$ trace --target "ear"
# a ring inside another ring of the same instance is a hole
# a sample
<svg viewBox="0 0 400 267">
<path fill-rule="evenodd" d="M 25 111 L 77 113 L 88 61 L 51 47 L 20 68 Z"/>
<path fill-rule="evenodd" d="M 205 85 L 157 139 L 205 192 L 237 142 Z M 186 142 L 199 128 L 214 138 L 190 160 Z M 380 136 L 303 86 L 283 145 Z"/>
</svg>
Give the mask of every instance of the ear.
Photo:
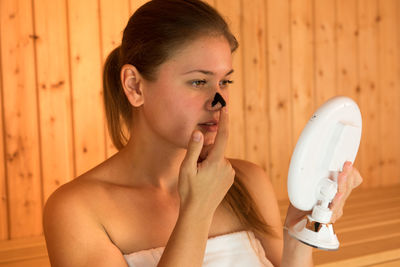
<svg viewBox="0 0 400 267">
<path fill-rule="evenodd" d="M 141 106 L 144 102 L 143 89 L 143 79 L 138 71 L 135 66 L 128 64 L 124 64 L 126 65 L 122 66 L 120 76 L 121 74 L 121 81 L 124 91 L 124 92 L 132 106 L 137 107 Z"/>
</svg>

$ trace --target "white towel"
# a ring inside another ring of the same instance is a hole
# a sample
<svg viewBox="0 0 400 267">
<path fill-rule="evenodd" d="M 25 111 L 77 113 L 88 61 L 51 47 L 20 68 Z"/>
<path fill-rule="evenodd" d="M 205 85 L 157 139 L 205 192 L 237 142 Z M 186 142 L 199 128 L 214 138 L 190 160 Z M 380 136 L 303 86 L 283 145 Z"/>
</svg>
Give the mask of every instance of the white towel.
<svg viewBox="0 0 400 267">
<path fill-rule="evenodd" d="M 209 238 L 207 242 L 203 264 L 203 266 L 212 267 L 246 267 L 250 266 L 255 267 L 273 267 L 270 261 L 266 258 L 264 250 L 259 240 L 254 235 L 253 231 L 241 231 Z M 165 247 L 157 248 L 139 251 L 124 255 L 127 262 L 130 267 L 153 267 L 157 266 Z"/>
</svg>

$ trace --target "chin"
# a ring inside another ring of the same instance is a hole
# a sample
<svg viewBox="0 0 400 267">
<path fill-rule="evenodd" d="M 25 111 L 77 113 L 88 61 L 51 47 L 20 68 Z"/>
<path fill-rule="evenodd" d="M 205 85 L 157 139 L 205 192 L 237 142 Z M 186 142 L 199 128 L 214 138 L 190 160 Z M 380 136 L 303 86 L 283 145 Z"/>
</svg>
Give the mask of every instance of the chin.
<svg viewBox="0 0 400 267">
<path fill-rule="evenodd" d="M 214 144 L 216 134 L 214 133 L 206 133 L 204 136 L 204 141 L 203 146 Z"/>
</svg>

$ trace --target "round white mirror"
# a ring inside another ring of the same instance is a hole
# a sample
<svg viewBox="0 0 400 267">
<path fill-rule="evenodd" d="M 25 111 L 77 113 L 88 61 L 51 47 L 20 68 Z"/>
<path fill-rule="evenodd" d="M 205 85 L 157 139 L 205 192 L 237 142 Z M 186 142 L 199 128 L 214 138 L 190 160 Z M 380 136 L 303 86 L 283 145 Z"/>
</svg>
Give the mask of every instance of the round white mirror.
<svg viewBox="0 0 400 267">
<path fill-rule="evenodd" d="M 339 243 L 330 223 L 331 213 L 328 206 L 337 192 L 336 178 L 346 161 L 354 163 L 360 143 L 362 128 L 362 119 L 358 105 L 350 98 L 343 96 L 337 96 L 328 100 L 314 113 L 301 133 L 291 158 L 288 176 L 288 191 L 289 199 L 293 206 L 304 211 L 313 210 L 312 215 L 305 218 L 289 230 L 289 234 L 303 242 L 314 247 L 333 251 L 339 247 Z"/>
</svg>

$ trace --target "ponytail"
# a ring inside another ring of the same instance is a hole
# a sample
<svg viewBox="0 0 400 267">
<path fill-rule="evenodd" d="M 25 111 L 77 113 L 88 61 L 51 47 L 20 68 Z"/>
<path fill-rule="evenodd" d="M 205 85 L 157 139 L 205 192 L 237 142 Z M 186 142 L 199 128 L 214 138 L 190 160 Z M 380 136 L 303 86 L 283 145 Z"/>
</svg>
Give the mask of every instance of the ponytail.
<svg viewBox="0 0 400 267">
<path fill-rule="evenodd" d="M 120 52 L 120 47 L 116 47 L 108 56 L 105 63 L 103 73 L 103 94 L 108 130 L 112 141 L 115 147 L 120 150 L 125 146 L 129 138 L 129 130 L 132 117 L 132 109 L 130 104 L 124 93 L 120 78 L 120 71 L 121 67 L 119 62 Z M 128 127 L 128 133 L 124 132 L 124 127 Z"/>
</svg>

